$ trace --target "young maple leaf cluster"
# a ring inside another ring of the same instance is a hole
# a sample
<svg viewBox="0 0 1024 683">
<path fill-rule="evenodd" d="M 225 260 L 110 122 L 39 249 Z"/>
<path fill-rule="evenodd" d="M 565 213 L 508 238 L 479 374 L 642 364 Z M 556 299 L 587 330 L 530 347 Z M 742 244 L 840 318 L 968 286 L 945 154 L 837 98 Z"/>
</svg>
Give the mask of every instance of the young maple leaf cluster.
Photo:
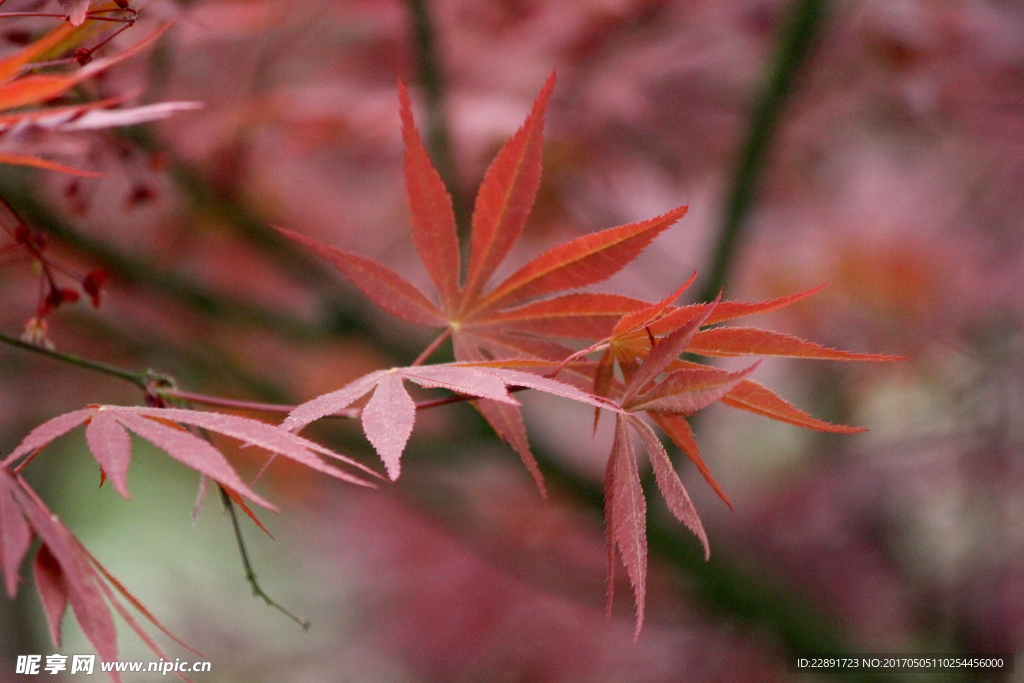
<svg viewBox="0 0 1024 683">
<path fill-rule="evenodd" d="M 686 417 L 716 401 L 787 423 L 818 430 L 849 433 L 863 430 L 817 420 L 749 378 L 757 364 L 735 373 L 679 359 L 684 352 L 706 356 L 766 355 L 839 360 L 884 361 L 895 357 L 834 350 L 784 334 L 746 327 L 701 328 L 747 315 L 771 311 L 803 299 L 821 288 L 759 303 L 721 301 L 677 307 L 671 305 L 686 286 L 656 305 L 619 295 L 570 291 L 605 280 L 634 260 L 653 239 L 687 213 L 685 205 L 649 220 L 587 234 L 547 250 L 497 284 L 491 278 L 522 233 L 540 185 L 545 110 L 556 80 L 551 74 L 524 123 L 499 152 L 485 174 L 472 214 L 469 253 L 464 278 L 452 201 L 414 126 L 409 95 L 402 81 L 398 83 L 411 237 L 437 292 L 436 302 L 379 261 L 322 243 L 284 228 L 276 229 L 331 262 L 363 293 L 391 314 L 410 322 L 445 330 L 420 360 L 450 335 L 458 364 L 378 371 L 296 408 L 282 426 L 293 431 L 324 415 L 341 412 L 373 390 L 361 416 L 364 430 L 394 479 L 399 474 L 399 457 L 413 426 L 414 411 L 401 379 L 410 379 L 425 386 L 444 386 L 478 399 L 473 403 L 499 436 L 517 451 L 543 495 L 544 482 L 528 442 L 518 404 L 504 393 L 504 385 L 539 388 L 616 413 L 616 430 L 605 478 L 610 610 L 616 548 L 633 585 L 637 607 L 637 634 L 643 623 L 646 571 L 646 508 L 629 428 L 641 437 L 669 510 L 699 537 L 708 556 L 707 538 L 697 514 L 657 434 L 640 415 L 646 413 L 693 462 L 724 501 L 729 501 L 701 458 Z M 599 340 L 580 352 L 565 345 L 565 340 Z M 587 354 L 603 350 L 598 362 L 584 360 Z M 560 371 L 571 385 L 550 378 Z M 484 373 L 502 381 L 481 380 Z"/>
<path fill-rule="evenodd" d="M 65 94 L 79 84 L 146 49 L 165 33 L 171 24 L 166 24 L 129 48 L 113 56 L 93 60 L 94 49 L 81 48 L 79 44 L 95 32 L 84 14 L 79 22 L 64 22 L 34 42 L 0 61 L 0 164 L 28 166 L 71 174 L 96 177 L 103 174 L 81 170 L 41 157 L 36 153 L 42 133 L 72 133 L 141 123 L 165 118 L 177 112 L 201 107 L 198 102 L 167 102 L 117 109 L 127 98 L 117 97 L 81 104 L 53 107 L 40 106 Z M 102 3 L 89 13 L 108 19 L 111 12 L 130 12 L 132 19 L 126 19 L 125 28 L 134 24 L 135 10 L 125 10 L 127 3 L 121 0 L 123 7 L 114 2 Z M 70 63 L 80 67 L 73 71 L 36 73 L 41 66 L 65 65 Z M 70 50 L 74 56 L 67 58 L 61 57 Z"/>
<path fill-rule="evenodd" d="M 47 134 L 72 133 L 142 123 L 165 118 L 177 112 L 200 107 L 198 102 L 165 102 L 136 107 L 116 108 L 128 98 L 119 97 L 73 105 L 52 107 L 40 106 L 66 94 L 76 86 L 142 51 L 154 43 L 171 25 L 166 24 L 131 47 L 113 56 L 94 60 L 92 56 L 96 49 L 109 41 L 113 34 L 89 50 L 79 44 L 96 32 L 88 18 L 125 23 L 114 35 L 133 25 L 137 14 L 125 1 L 102 3 L 89 12 L 89 1 L 69 0 L 67 21 L 13 54 L 0 60 L 0 164 L 27 166 L 79 176 L 99 177 L 104 174 L 74 168 L 50 159 L 40 157 L 37 152 Z M 31 231 L 4 200 L 0 200 L 0 226 L 14 241 L 0 249 L 0 265 L 26 255 L 40 269 L 39 299 L 36 312 L 26 323 L 23 340 L 52 348 L 48 335 L 48 315 L 63 304 L 76 302 L 80 297 L 77 289 L 59 286 L 54 271 L 59 271 L 77 280 L 83 292 L 98 306 L 106 274 L 97 270 L 78 277 L 47 258 L 44 234 Z M 82 67 L 72 71 L 53 71 L 52 67 L 61 67 L 69 64 Z M 39 73 L 43 66 L 51 67 L 50 72 Z M 70 50 L 73 56 L 63 57 Z"/>
</svg>

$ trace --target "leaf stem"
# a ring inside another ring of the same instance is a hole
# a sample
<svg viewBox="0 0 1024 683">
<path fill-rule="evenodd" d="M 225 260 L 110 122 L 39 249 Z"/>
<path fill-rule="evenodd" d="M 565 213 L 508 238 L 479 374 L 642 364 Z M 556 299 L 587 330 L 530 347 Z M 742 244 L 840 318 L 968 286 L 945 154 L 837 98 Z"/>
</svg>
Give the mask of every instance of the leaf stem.
<svg viewBox="0 0 1024 683">
<path fill-rule="evenodd" d="M 125 380 L 130 382 L 145 391 L 153 381 L 155 375 L 151 372 L 135 372 L 117 367 L 104 363 L 83 358 L 79 356 L 49 349 L 29 343 L 13 337 L 0 333 L 0 342 L 25 350 L 33 352 L 83 368 Z"/>
<path fill-rule="evenodd" d="M 455 394 L 457 395 L 447 397 L 416 402 L 415 406 L 417 411 L 429 409 L 446 405 L 465 402 L 479 399 L 479 397 L 463 394 Z M 530 387 L 513 386 L 507 390 L 511 393 L 527 390 Z"/>
<path fill-rule="evenodd" d="M 157 391 L 163 397 L 174 400 L 186 401 L 199 404 L 247 411 L 283 414 L 289 413 L 297 407 L 296 405 L 255 402 L 219 397 L 200 393 L 185 391 L 173 388 L 162 388 Z M 323 416 L 327 418 L 336 418 L 353 419 L 358 418 L 361 413 L 361 409 L 350 409 L 345 411 Z"/>
<path fill-rule="evenodd" d="M 411 367 L 415 367 L 419 366 L 428 359 L 451 334 L 451 328 L 447 328 L 444 332 L 435 339 L 412 363 Z"/>
<path fill-rule="evenodd" d="M 552 371 L 545 377 L 554 378 L 563 369 L 572 362 L 593 352 L 608 347 L 611 338 L 605 338 L 580 351 L 575 352 L 567 357 Z"/>
<path fill-rule="evenodd" d="M 166 398 L 214 406 L 257 412 L 286 413 L 290 412 L 295 406 L 289 405 L 246 401 L 219 397 L 175 389 L 162 389 L 158 392 Z"/>
<path fill-rule="evenodd" d="M 300 625 L 304 630 L 308 630 L 311 625 L 310 621 L 299 617 L 285 608 L 270 597 L 260 586 L 252 566 L 245 544 L 233 502 L 223 487 L 219 485 L 222 501 L 230 516 L 236 539 L 246 576 L 246 579 L 252 587 L 254 597 L 259 597 L 269 606 L 277 610 Z"/>
<path fill-rule="evenodd" d="M 276 413 L 288 413 L 298 407 L 294 405 L 254 402 L 225 398 L 171 388 L 159 388 L 158 393 L 165 398 L 192 402 L 207 405 L 248 411 Z M 417 411 L 474 400 L 478 397 L 462 394 L 457 394 L 453 396 L 416 402 L 415 407 Z M 359 418 L 362 412 L 360 408 L 352 408 L 342 412 L 325 415 L 324 418 L 332 418 L 355 419 Z M 522 391 L 528 387 L 511 387 L 508 392 Z"/>
</svg>

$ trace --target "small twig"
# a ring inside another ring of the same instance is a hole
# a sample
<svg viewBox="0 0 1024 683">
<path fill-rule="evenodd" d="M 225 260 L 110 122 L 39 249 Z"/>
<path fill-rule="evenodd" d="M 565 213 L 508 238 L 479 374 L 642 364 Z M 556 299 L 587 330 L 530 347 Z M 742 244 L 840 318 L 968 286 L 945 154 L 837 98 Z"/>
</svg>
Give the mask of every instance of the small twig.
<svg viewBox="0 0 1024 683">
<path fill-rule="evenodd" d="M 417 411 L 458 403 L 480 399 L 479 397 L 465 394 L 456 394 L 458 395 L 448 397 L 417 402 L 415 406 Z M 519 392 L 528 389 L 529 387 L 514 386 L 508 389 L 509 393 Z"/>
<path fill-rule="evenodd" d="M 72 365 L 129 381 L 144 391 L 152 384 L 155 376 L 150 372 L 135 372 L 120 368 L 100 362 L 87 359 L 71 354 L 60 352 L 35 345 L 7 335 L 0 333 L 0 342 L 25 350 L 40 354 Z"/>
<path fill-rule="evenodd" d="M 258 412 L 288 413 L 296 406 L 288 405 L 245 401 L 225 398 L 174 389 L 163 389 L 158 393 L 167 398 L 198 403 L 206 405 Z"/>
<path fill-rule="evenodd" d="M 99 43 L 91 48 L 85 49 L 83 53 L 91 59 L 91 55 L 115 38 L 123 32 L 133 27 L 137 17 L 137 12 L 130 18 L 126 18 L 124 24 L 121 28 L 114 32 Z M 81 57 L 78 57 L 78 62 L 84 64 Z M 101 17 L 90 17 L 94 19 L 104 19 Z"/>
<path fill-rule="evenodd" d="M 413 361 L 412 366 L 413 367 L 419 366 L 429 358 L 451 334 L 451 328 L 448 328 L 438 337 Z"/>
<path fill-rule="evenodd" d="M 0 18 L 30 17 L 57 18 L 69 21 L 68 15 L 60 13 L 30 12 L 6 12 L 0 14 Z M 134 14 L 131 18 L 124 17 L 120 18 L 97 16 L 93 13 L 86 14 L 88 20 L 115 22 L 121 23 L 132 22 L 136 20 L 134 15 L 138 13 L 133 10 L 122 10 L 105 10 L 108 11 L 128 11 Z"/>
<path fill-rule="evenodd" d="M 130 18 L 126 17 L 117 18 L 111 17 L 95 16 L 90 14 L 87 19 L 94 21 L 104 21 L 118 23 L 126 23 L 131 24 L 137 20 L 134 16 Z"/>
<path fill-rule="evenodd" d="M 245 544 L 233 502 L 223 487 L 219 485 L 222 501 L 230 516 L 245 572 L 246 578 L 252 588 L 254 597 L 259 597 L 269 606 L 277 610 L 300 625 L 304 630 L 308 630 L 312 624 L 309 620 L 303 619 L 288 610 L 271 598 L 260 586 L 252 566 Z"/>
<path fill-rule="evenodd" d="M 284 414 L 288 413 L 295 409 L 295 405 L 255 402 L 225 398 L 171 388 L 159 389 L 160 394 L 167 398 L 197 403 L 205 405 L 248 411 Z M 352 419 L 359 417 L 361 410 L 356 408 L 324 416 L 325 417 Z"/>
<path fill-rule="evenodd" d="M 607 347 L 610 342 L 610 337 L 597 342 L 586 348 L 571 354 L 562 361 L 545 377 L 554 378 L 558 373 L 572 362 L 593 352 Z"/>
<path fill-rule="evenodd" d="M 186 401 L 213 406 L 258 412 L 283 413 L 289 413 L 298 406 L 293 405 L 252 402 L 225 398 L 185 391 L 173 388 L 162 388 L 157 391 L 162 396 L 171 399 Z M 417 411 L 430 409 L 451 404 L 474 400 L 479 397 L 462 394 L 458 394 L 453 396 L 416 402 L 415 407 Z M 357 419 L 361 416 L 362 408 L 353 408 L 323 416 L 325 418 Z M 512 387 L 509 392 L 522 391 L 526 387 Z"/>
</svg>

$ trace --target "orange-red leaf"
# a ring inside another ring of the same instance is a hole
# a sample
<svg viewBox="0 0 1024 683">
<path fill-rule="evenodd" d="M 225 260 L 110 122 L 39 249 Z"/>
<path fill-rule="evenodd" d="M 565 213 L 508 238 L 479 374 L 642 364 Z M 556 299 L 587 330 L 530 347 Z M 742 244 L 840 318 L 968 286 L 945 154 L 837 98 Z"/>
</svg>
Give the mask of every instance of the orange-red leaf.
<svg viewBox="0 0 1024 683">
<path fill-rule="evenodd" d="M 490 307 L 513 305 L 531 298 L 572 288 L 582 287 L 607 279 L 634 259 L 656 236 L 669 227 L 686 213 L 687 207 L 683 206 L 648 221 L 621 226 L 582 236 L 549 249 L 517 271 L 483 298 L 474 310 Z"/>
<path fill-rule="evenodd" d="M 479 330 L 474 329 L 472 333 L 463 331 L 452 336 L 457 346 L 473 347 L 486 353 L 477 354 L 474 359 L 456 354 L 457 360 L 462 361 L 472 360 L 479 361 L 491 358 L 504 360 L 511 359 L 538 358 L 553 361 L 560 360 L 571 354 L 572 350 L 560 344 L 540 338 L 511 334 L 502 334 L 493 328 L 486 328 Z"/>
<path fill-rule="evenodd" d="M 794 425 L 823 432 L 840 433 L 859 433 L 868 430 L 865 428 L 834 424 L 822 421 L 800 410 L 771 390 L 752 380 L 744 379 L 720 400 L 723 404 Z"/>
<path fill-rule="evenodd" d="M 625 313 L 613 328 L 612 336 L 619 336 L 640 329 L 649 325 L 659 318 L 666 308 L 674 301 L 690 286 L 697 276 L 695 271 L 692 276 L 673 293 L 658 303 Z"/>
<path fill-rule="evenodd" d="M 576 293 L 530 303 L 523 306 L 489 314 L 474 320 L 473 329 L 492 327 L 507 331 L 559 338 L 584 339 L 598 339 L 608 336 L 619 319 L 625 314 L 645 305 L 642 301 L 621 295 L 594 293 Z"/>
<path fill-rule="evenodd" d="M 706 325 L 715 324 L 746 316 L 771 312 L 800 301 L 820 291 L 827 286 L 827 283 L 799 293 L 759 302 L 723 301 L 719 303 L 714 312 L 706 321 Z M 666 334 L 692 319 L 706 308 L 709 304 L 701 303 L 676 308 L 659 320 L 651 324 L 651 331 L 657 335 Z"/>
<path fill-rule="evenodd" d="M 636 395 L 645 390 L 648 383 L 653 380 L 675 360 L 692 341 L 695 335 L 708 316 L 712 314 L 717 300 L 696 318 L 664 338 L 652 349 L 643 362 L 628 379 L 622 398 L 623 405 L 630 402 Z M 626 365 L 619 362 L 625 375 L 626 371 Z"/>
<path fill-rule="evenodd" d="M 885 361 L 904 360 L 903 357 L 890 355 L 858 353 L 827 348 L 815 343 L 782 333 L 745 327 L 723 327 L 699 331 L 685 350 L 695 354 L 726 357 L 746 355 L 778 356 L 816 359 L 850 361 Z"/>
<path fill-rule="evenodd" d="M 131 47 L 111 57 L 97 60 L 67 76 L 47 75 L 36 74 L 0 83 L 0 110 L 6 110 L 42 102 L 59 96 L 75 85 L 120 62 L 136 54 L 146 48 L 168 29 L 171 23 L 167 23 Z"/>
<path fill-rule="evenodd" d="M 7 81 L 17 76 L 25 66 L 34 61 L 46 52 L 59 44 L 76 30 L 68 24 L 60 24 L 59 26 L 24 48 L 0 61 L 0 81 Z"/>
<path fill-rule="evenodd" d="M 637 396 L 623 401 L 623 408 L 632 411 L 651 411 L 663 413 L 691 414 L 721 399 L 725 394 L 756 369 L 760 360 L 742 371 L 730 372 L 715 367 L 702 367 L 686 368 L 674 371 L 647 391 Z"/>
<path fill-rule="evenodd" d="M 74 79 L 65 77 L 49 75 L 34 75 L 0 85 L 0 109 L 12 109 L 45 101 L 57 97 L 76 83 Z"/>
<path fill-rule="evenodd" d="M 465 288 L 467 300 L 475 300 L 494 271 L 503 260 L 524 229 L 526 220 L 534 202 L 541 178 L 544 114 L 555 83 L 553 72 L 543 87 L 529 115 L 521 127 L 505 144 L 488 168 L 478 193 L 472 218 L 471 248 Z"/>
<path fill-rule="evenodd" d="M 278 232 L 303 245 L 330 262 L 370 299 L 396 317 L 415 323 L 433 327 L 443 327 L 448 323 L 444 314 L 413 285 L 392 270 L 372 259 L 328 245 L 280 226 L 273 226 Z"/>
<path fill-rule="evenodd" d="M 451 198 L 438 172 L 432 164 L 413 121 L 409 94 L 403 81 L 399 78 L 398 85 L 403 139 L 405 147 L 404 171 L 412 237 L 420 258 L 437 288 L 445 311 L 451 311 L 459 298 L 459 277 L 460 271 L 459 246 Z"/>
</svg>

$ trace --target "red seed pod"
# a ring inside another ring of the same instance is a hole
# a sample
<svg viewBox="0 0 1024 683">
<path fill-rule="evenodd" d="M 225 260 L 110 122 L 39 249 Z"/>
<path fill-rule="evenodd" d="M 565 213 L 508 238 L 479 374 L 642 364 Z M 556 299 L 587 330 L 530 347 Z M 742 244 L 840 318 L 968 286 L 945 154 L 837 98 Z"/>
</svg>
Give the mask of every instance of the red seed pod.
<svg viewBox="0 0 1024 683">
<path fill-rule="evenodd" d="M 69 288 L 62 288 L 58 289 L 51 289 L 39 307 L 38 313 L 39 317 L 44 317 L 64 303 L 72 303 L 77 301 L 80 297 L 77 291 Z"/>
<path fill-rule="evenodd" d="M 75 49 L 74 57 L 79 64 L 83 66 L 92 61 L 92 52 L 84 47 L 79 47 Z"/>
<path fill-rule="evenodd" d="M 106 280 L 107 276 L 105 272 L 101 270 L 96 270 L 88 273 L 82 282 L 82 288 L 90 297 L 93 307 L 99 307 L 101 296 L 101 290 Z"/>
<path fill-rule="evenodd" d="M 59 306 L 64 301 L 60 290 L 55 289 L 51 289 L 38 308 L 37 317 L 42 318 L 46 316 Z"/>
</svg>

